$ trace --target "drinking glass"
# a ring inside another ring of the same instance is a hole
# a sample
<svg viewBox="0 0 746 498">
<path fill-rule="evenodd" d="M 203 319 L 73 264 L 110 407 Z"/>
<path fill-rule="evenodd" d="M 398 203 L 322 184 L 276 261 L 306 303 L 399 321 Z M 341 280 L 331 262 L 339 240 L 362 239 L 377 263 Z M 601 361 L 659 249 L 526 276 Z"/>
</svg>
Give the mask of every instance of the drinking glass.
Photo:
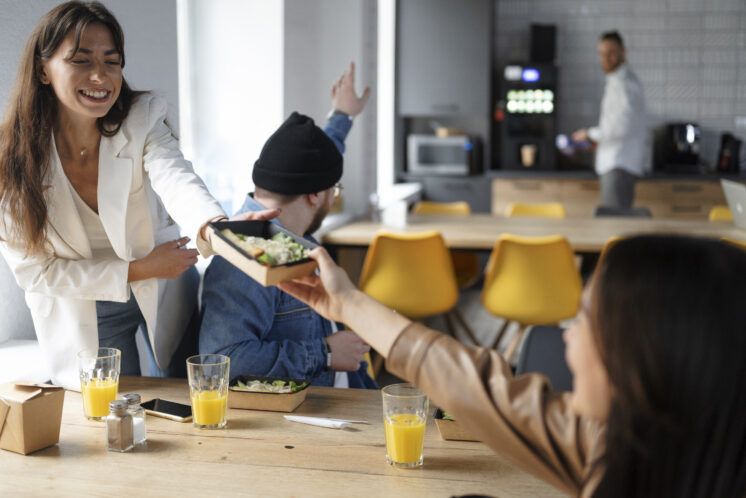
<svg viewBox="0 0 746 498">
<path fill-rule="evenodd" d="M 83 350 L 78 353 L 78 365 L 85 416 L 91 420 L 104 420 L 109 414 L 109 402 L 116 400 L 121 362 L 121 350 L 114 348 L 96 348 Z"/>
<path fill-rule="evenodd" d="M 226 426 L 226 410 L 228 391 L 230 358 L 224 355 L 216 354 L 194 355 L 186 359 L 193 419 L 194 425 L 202 429 L 218 429 Z"/>
<path fill-rule="evenodd" d="M 414 468 L 422 466 L 423 460 L 423 447 L 428 408 L 428 400 L 425 394 L 412 384 L 401 383 L 387 386 L 382 389 L 384 422 L 386 445 L 386 458 L 388 463 L 397 468 Z"/>
</svg>

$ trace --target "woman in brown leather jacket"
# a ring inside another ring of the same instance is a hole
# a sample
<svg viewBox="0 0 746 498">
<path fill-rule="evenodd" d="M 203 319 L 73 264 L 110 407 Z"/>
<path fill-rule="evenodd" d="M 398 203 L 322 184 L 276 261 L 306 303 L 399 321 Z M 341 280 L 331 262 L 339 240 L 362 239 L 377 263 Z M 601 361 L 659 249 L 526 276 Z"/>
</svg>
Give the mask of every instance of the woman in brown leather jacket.
<svg viewBox="0 0 746 498">
<path fill-rule="evenodd" d="M 672 236 L 639 236 L 622 240 L 609 251 L 584 293 L 578 318 L 565 332 L 567 362 L 574 375 L 572 393 L 553 392 L 546 378 L 535 373 L 514 377 L 505 361 L 492 349 L 464 346 L 450 337 L 407 319 L 358 291 L 322 248 L 311 254 L 320 265 L 320 275 L 280 284 L 281 289 L 304 301 L 325 317 L 346 323 L 386 358 L 389 371 L 420 386 L 437 404 L 467 424 L 478 438 L 528 471 L 567 492 L 581 496 L 746 497 L 746 252 L 723 242 Z"/>
</svg>

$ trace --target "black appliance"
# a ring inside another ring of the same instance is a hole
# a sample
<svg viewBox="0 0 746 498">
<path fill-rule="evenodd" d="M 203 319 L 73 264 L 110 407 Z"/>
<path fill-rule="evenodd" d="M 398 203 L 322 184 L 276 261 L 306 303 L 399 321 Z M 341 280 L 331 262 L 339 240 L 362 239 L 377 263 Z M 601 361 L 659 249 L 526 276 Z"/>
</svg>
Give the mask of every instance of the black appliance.
<svg viewBox="0 0 746 498">
<path fill-rule="evenodd" d="M 552 64 L 555 62 L 556 50 L 556 25 L 532 24 L 530 28 L 530 61 L 533 63 L 545 63 Z"/>
<path fill-rule="evenodd" d="M 692 173 L 700 172 L 699 157 L 701 142 L 701 128 L 695 123 L 673 123 L 662 126 L 656 133 L 654 151 L 654 166 L 656 170 L 671 172 Z"/>
<path fill-rule="evenodd" d="M 555 137 L 558 72 L 556 65 L 537 63 L 517 63 L 505 66 L 494 119 L 500 122 L 497 128 L 500 138 L 500 161 L 503 169 L 542 170 L 556 169 Z"/>
<path fill-rule="evenodd" d="M 740 165 L 740 149 L 742 142 L 733 135 L 729 133 L 723 133 L 721 137 L 721 143 L 720 150 L 718 157 L 717 169 L 719 172 L 730 173 L 738 172 Z"/>
</svg>

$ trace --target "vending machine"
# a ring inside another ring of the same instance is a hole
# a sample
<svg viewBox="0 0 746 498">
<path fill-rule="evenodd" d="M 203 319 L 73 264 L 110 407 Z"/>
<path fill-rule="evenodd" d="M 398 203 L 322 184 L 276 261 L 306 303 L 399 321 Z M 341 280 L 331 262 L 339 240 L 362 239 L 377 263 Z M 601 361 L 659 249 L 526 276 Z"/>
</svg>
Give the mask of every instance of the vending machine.
<svg viewBox="0 0 746 498">
<path fill-rule="evenodd" d="M 510 64 L 505 66 L 500 87 L 497 93 L 497 102 L 495 110 L 495 118 L 498 123 L 501 167 L 505 169 L 534 170 L 551 170 L 557 167 L 555 143 L 556 130 L 557 94 L 558 71 L 554 64 L 546 63 L 529 63 L 525 64 Z"/>
</svg>

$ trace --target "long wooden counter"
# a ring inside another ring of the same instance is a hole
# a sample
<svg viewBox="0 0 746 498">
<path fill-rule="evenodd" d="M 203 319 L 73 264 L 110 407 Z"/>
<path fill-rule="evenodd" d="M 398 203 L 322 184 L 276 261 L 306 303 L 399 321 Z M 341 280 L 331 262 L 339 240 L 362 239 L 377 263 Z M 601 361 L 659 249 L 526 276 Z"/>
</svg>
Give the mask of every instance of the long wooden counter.
<svg viewBox="0 0 746 498">
<path fill-rule="evenodd" d="M 423 468 L 414 470 L 397 470 L 386 464 L 380 390 L 311 388 L 306 400 L 294 414 L 368 420 L 371 425 L 355 425 L 355 430 L 333 430 L 286 421 L 281 413 L 228 409 L 226 430 L 199 430 L 190 423 L 179 423 L 151 416 L 147 418 L 148 439 L 147 448 L 126 453 L 107 452 L 104 424 L 85 420 L 80 393 L 66 392 L 59 444 L 28 456 L 0 450 L 0 496 L 312 496 L 335 497 L 348 496 L 423 497 L 477 494 L 505 497 L 557 497 L 565 495 L 511 465 L 480 443 L 441 440 L 431 418 L 426 430 Z M 120 393 L 137 392 L 146 400 L 156 396 L 189 404 L 186 379 L 121 378 Z"/>
<path fill-rule="evenodd" d="M 719 178 L 727 178 L 743 182 L 746 178 L 742 175 L 695 175 L 691 176 L 659 175 L 643 177 L 636 182 L 634 203 L 635 207 L 644 207 L 650 210 L 654 218 L 673 218 L 706 220 L 712 206 L 726 204 Z M 581 175 L 566 177 L 536 172 L 531 176 L 525 174 L 492 179 L 492 214 L 503 215 L 508 205 L 513 202 L 539 203 L 562 202 L 569 217 L 591 217 L 595 207 L 600 203 L 599 181 L 593 177 L 585 178 Z"/>
<path fill-rule="evenodd" d="M 537 218 L 508 218 L 483 214 L 474 214 L 467 217 L 453 216 L 408 216 L 406 228 L 389 228 L 378 222 L 358 221 L 333 230 L 323 237 L 323 244 L 334 246 L 368 246 L 381 229 L 397 232 L 439 231 L 443 236 L 448 247 L 463 249 L 488 250 L 492 248 L 500 235 L 507 233 L 528 236 L 539 236 L 559 234 L 567 238 L 577 252 L 599 252 L 610 237 L 646 233 L 664 233 L 689 235 L 714 238 L 727 237 L 746 241 L 746 232 L 730 223 L 695 220 L 643 218 L 571 218 L 559 219 Z"/>
</svg>

